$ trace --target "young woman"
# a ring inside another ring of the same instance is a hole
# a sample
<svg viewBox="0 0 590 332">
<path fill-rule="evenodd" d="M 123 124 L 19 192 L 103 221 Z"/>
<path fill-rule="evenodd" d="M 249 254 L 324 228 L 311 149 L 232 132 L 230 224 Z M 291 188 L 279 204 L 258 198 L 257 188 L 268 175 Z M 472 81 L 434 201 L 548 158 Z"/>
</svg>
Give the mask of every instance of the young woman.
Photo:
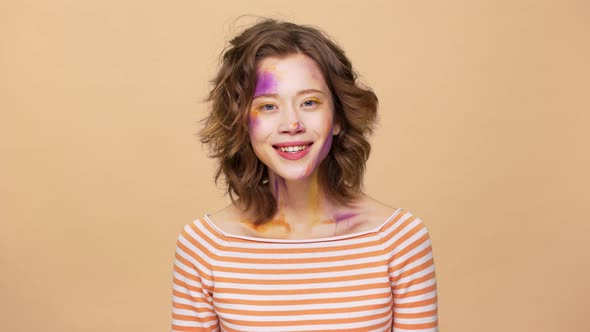
<svg viewBox="0 0 590 332">
<path fill-rule="evenodd" d="M 219 162 L 215 181 L 223 179 L 232 203 L 221 210 L 204 216 L 185 226 L 178 239 L 175 260 L 173 286 L 173 331 L 437 331 L 437 297 L 434 265 L 429 235 L 422 221 L 405 210 L 388 206 L 365 194 L 362 189 L 365 166 L 371 148 L 366 138 L 372 131 L 376 118 L 377 98 L 371 90 L 359 85 L 350 62 L 342 50 L 324 34 L 315 28 L 272 20 L 264 20 L 247 29 L 232 40 L 222 56 L 221 65 L 209 96 L 212 108 L 199 137 Z"/>
</svg>

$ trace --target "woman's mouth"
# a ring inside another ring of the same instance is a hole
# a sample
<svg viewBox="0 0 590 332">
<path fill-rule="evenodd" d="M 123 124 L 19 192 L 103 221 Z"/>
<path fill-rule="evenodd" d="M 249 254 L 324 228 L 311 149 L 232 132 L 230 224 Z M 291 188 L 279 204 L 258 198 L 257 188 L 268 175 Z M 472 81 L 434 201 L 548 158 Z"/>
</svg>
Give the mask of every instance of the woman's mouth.
<svg viewBox="0 0 590 332">
<path fill-rule="evenodd" d="M 288 146 L 284 145 L 279 146 L 273 145 L 273 146 L 280 156 L 286 159 L 292 160 L 296 160 L 301 158 L 305 156 L 309 151 L 309 147 L 314 143 L 307 143 L 309 144 L 291 145 Z"/>
<path fill-rule="evenodd" d="M 308 144 L 306 145 L 291 146 L 285 147 L 281 147 L 277 148 L 284 152 L 293 153 L 295 153 L 303 150 L 312 144 Z"/>
</svg>

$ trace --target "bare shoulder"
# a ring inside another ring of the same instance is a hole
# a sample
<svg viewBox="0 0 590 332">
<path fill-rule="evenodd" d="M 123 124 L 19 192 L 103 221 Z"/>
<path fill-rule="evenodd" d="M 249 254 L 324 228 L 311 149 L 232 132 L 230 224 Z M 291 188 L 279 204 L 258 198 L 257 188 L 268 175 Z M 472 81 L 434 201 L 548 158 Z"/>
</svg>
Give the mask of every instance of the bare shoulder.
<svg viewBox="0 0 590 332">
<path fill-rule="evenodd" d="M 213 224 L 226 233 L 240 235 L 244 232 L 244 228 L 239 221 L 244 219 L 242 212 L 239 208 L 232 204 L 229 205 L 214 213 L 209 215 L 209 219 Z"/>
<path fill-rule="evenodd" d="M 398 208 L 393 207 L 374 198 L 368 195 L 364 195 L 364 203 L 367 210 L 373 211 L 374 216 L 378 218 L 389 218 Z"/>
<path fill-rule="evenodd" d="M 362 226 L 356 229 L 358 231 L 369 230 L 381 226 L 384 222 L 390 218 L 397 209 L 374 198 L 368 195 L 364 195 L 355 205 L 354 210 L 358 217 L 361 217 L 356 220 L 362 220 Z"/>
</svg>

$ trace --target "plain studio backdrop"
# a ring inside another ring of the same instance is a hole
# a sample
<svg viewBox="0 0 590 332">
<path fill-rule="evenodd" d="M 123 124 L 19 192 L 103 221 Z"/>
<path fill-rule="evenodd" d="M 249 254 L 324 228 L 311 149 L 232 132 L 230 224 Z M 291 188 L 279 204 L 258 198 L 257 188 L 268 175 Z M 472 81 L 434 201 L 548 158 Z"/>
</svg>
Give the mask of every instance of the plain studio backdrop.
<svg viewBox="0 0 590 332">
<path fill-rule="evenodd" d="M 184 224 L 226 205 L 229 200 L 213 182 L 214 165 L 194 135 L 208 107 L 202 103 L 217 67 L 217 59 L 227 40 L 255 20 L 251 16 L 235 20 L 242 14 L 269 16 L 321 27 L 345 49 L 364 82 L 374 89 L 380 100 L 380 122 L 374 137 L 366 178 L 366 192 L 394 207 L 401 207 L 421 218 L 430 229 L 438 275 L 440 331 L 458 332 L 527 331 L 589 331 L 590 173 L 590 3 L 586 1 L 265 1 L 132 1 L 5 1 L 0 7 L 0 331 L 110 331 L 164 331 L 170 328 L 172 262 L 176 237 Z"/>
</svg>

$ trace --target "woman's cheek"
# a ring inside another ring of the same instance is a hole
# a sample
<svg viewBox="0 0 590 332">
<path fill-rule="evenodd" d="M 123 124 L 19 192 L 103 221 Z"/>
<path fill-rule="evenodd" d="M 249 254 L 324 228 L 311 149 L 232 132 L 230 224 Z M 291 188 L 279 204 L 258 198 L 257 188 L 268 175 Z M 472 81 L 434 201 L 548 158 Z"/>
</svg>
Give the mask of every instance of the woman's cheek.
<svg viewBox="0 0 590 332">
<path fill-rule="evenodd" d="M 272 115 L 273 114 L 269 114 L 269 115 L 261 119 L 260 123 L 260 127 L 262 131 L 269 134 L 276 130 L 278 125 L 276 121 L 277 118 Z"/>
<path fill-rule="evenodd" d="M 333 140 L 333 129 L 331 126 L 330 129 L 321 148 L 316 164 L 319 164 L 328 154 L 331 148 Z"/>
<path fill-rule="evenodd" d="M 259 111 L 255 109 L 254 109 L 250 111 L 249 118 L 249 127 L 251 132 L 255 131 L 259 123 Z"/>
</svg>

